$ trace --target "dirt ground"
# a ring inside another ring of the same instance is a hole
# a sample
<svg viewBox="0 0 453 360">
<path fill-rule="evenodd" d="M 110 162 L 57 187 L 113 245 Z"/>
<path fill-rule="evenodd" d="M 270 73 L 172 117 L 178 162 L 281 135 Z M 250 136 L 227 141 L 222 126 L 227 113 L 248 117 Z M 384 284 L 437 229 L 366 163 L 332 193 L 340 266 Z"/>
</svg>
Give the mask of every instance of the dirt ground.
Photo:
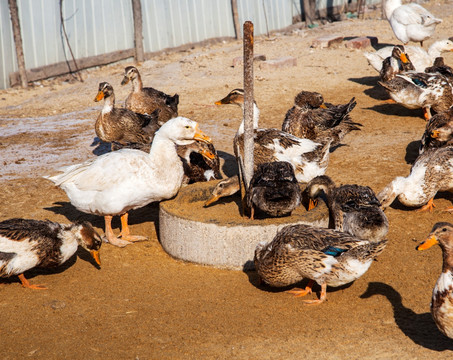
<svg viewBox="0 0 453 360">
<path fill-rule="evenodd" d="M 453 202 L 451 194 L 437 194 L 434 213 L 419 213 L 396 204 L 386 211 L 390 224 L 388 247 L 365 275 L 349 286 L 328 290 L 327 302 L 319 306 L 307 306 L 290 294 L 259 285 L 256 273 L 219 269 L 175 260 L 164 252 L 157 237 L 158 205 L 154 204 L 132 212 L 130 222 L 135 233 L 148 235 L 150 240 L 120 249 L 105 243 L 101 250 L 102 265 L 99 270 L 83 250 L 57 270 L 33 270 L 26 274 L 32 283 L 48 285 L 47 291 L 23 289 L 15 276 L 0 285 L 0 351 L 2 359 L 177 359 L 301 359 L 452 359 L 453 342 L 438 331 L 429 312 L 432 289 L 441 269 L 441 252 L 438 247 L 424 252 L 416 252 L 415 247 L 438 221 L 453 221 L 452 215 L 441 211 Z M 266 54 L 268 60 L 290 55 L 297 58 L 297 66 L 270 70 L 255 66 L 255 98 L 261 110 L 261 127 L 280 127 L 286 112 L 292 105 L 294 97 L 301 89 L 321 92 L 329 103 L 344 103 L 354 96 L 358 103 L 351 116 L 364 127 L 345 138 L 345 145 L 332 152 L 327 172 L 336 182 L 368 185 L 378 192 L 396 176 L 408 174 L 425 126 L 421 110 L 408 110 L 398 105 L 382 103 L 388 97 L 377 84 L 377 74 L 359 50 L 309 48 L 313 39 L 326 34 L 338 33 L 348 38 L 356 36 L 378 36 L 380 45 L 397 43 L 392 31 L 378 10 L 367 13 L 364 20 L 353 19 L 324 25 L 317 28 L 283 32 L 255 39 L 255 54 Z M 87 219 L 103 232 L 103 218 L 79 212 L 70 204 L 64 192 L 41 176 L 55 173 L 57 167 L 82 161 L 105 152 L 105 146 L 95 144 L 94 122 L 103 104 L 93 103 L 99 82 L 108 80 L 114 87 L 118 104 L 122 104 L 130 89 L 119 85 L 127 62 L 82 72 L 83 84 L 68 77 L 43 81 L 26 90 L 18 88 L 0 91 L 0 149 L 2 168 L 0 175 L 0 220 L 15 217 L 46 219 L 62 222 Z M 232 59 L 242 54 L 242 41 L 233 41 L 182 51 L 165 53 L 139 65 L 145 85 L 180 95 L 180 114 L 199 121 L 201 128 L 212 137 L 216 148 L 231 156 L 233 136 L 240 122 L 241 110 L 233 106 L 217 107 L 212 104 L 234 88 L 242 86 L 242 67 L 232 67 Z M 432 1 L 424 5 L 444 20 L 431 41 L 452 36 L 453 8 L 451 1 Z M 445 55 L 446 63 L 453 64 L 453 53 Z M 232 169 L 224 168 L 224 173 L 231 174 Z"/>
</svg>

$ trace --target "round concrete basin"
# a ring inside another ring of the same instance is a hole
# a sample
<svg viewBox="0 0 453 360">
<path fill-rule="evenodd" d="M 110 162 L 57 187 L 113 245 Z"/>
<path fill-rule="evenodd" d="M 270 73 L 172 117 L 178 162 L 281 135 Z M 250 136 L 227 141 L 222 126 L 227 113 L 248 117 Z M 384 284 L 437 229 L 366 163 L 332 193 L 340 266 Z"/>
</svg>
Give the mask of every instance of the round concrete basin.
<svg viewBox="0 0 453 360">
<path fill-rule="evenodd" d="M 254 250 L 259 242 L 272 240 L 280 228 L 292 224 L 307 224 L 322 227 L 327 227 L 329 222 L 328 209 L 324 202 L 320 200 L 317 207 L 308 212 L 303 205 L 296 209 L 290 216 L 277 218 L 267 218 L 251 220 L 240 213 L 240 197 L 239 193 L 230 197 L 224 198 L 208 207 L 202 207 L 218 181 L 192 184 L 181 189 L 175 198 L 160 203 L 159 218 L 159 233 L 160 241 L 165 251 L 177 259 L 223 268 L 242 270 L 253 269 Z"/>
</svg>

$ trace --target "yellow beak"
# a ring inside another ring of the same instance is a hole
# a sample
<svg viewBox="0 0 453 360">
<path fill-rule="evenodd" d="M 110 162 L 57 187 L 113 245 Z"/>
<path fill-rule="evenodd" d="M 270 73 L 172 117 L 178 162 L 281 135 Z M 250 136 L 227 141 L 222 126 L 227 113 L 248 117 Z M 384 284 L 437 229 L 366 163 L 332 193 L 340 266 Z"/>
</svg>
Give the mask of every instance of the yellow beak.
<svg viewBox="0 0 453 360">
<path fill-rule="evenodd" d="M 424 250 L 428 249 L 434 245 L 439 243 L 438 242 L 437 238 L 433 235 L 432 236 L 421 243 L 415 248 L 418 250 Z"/>
<path fill-rule="evenodd" d="M 98 265 L 100 266 L 101 264 L 99 252 L 100 251 L 92 250 L 91 249 L 90 253 Z"/>
<path fill-rule="evenodd" d="M 320 105 L 320 108 L 327 109 L 327 107 L 324 103 Z"/>
<path fill-rule="evenodd" d="M 431 134 L 432 137 L 434 138 L 438 138 L 440 134 L 441 133 L 437 130 L 433 130 Z"/>
<path fill-rule="evenodd" d="M 213 195 L 205 202 L 204 207 L 206 207 L 217 201 L 220 197 L 217 195 Z"/>
<path fill-rule="evenodd" d="M 211 160 L 215 158 L 215 155 L 209 151 L 205 149 L 201 149 L 203 150 L 200 150 L 200 154 L 204 157 Z"/>
<path fill-rule="evenodd" d="M 404 53 L 401 53 L 400 58 L 400 60 L 404 63 L 408 63 L 409 61 L 407 57 Z"/>
<path fill-rule="evenodd" d="M 206 135 L 199 129 L 198 124 L 195 129 L 196 131 L 194 137 L 195 140 L 201 141 L 207 143 L 211 143 L 211 138 Z"/>
</svg>

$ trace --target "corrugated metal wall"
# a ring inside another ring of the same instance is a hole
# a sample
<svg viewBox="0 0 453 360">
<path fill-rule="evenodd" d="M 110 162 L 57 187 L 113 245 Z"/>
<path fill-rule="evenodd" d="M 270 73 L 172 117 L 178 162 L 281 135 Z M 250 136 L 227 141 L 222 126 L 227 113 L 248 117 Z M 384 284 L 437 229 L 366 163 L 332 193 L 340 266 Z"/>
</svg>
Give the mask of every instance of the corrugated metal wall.
<svg viewBox="0 0 453 360">
<path fill-rule="evenodd" d="M 217 37 L 235 37 L 231 4 L 231 0 L 142 0 L 144 51 L 151 52 Z M 71 48 L 76 59 L 134 48 L 133 17 L 131 0 L 62 0 L 62 15 Z M 72 59 L 60 25 L 60 0 L 18 0 L 18 4 L 26 68 L 29 69 Z M 239 24 L 250 19 L 254 24 L 255 35 L 259 35 L 291 25 L 293 16 L 300 14 L 300 0 L 238 0 Z M 18 71 L 8 4 L 8 0 L 0 0 L 0 88 L 9 88 L 9 74 Z M 340 5 L 347 0 L 318 0 L 317 8 Z"/>
</svg>

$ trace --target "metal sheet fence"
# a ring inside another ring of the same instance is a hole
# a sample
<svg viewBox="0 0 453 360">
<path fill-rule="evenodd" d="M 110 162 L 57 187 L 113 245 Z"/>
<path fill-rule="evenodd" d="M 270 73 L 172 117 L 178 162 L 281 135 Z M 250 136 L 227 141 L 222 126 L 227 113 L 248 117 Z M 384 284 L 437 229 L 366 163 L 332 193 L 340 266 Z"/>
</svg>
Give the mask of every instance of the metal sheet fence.
<svg viewBox="0 0 453 360">
<path fill-rule="evenodd" d="M 17 0 L 19 11 L 25 61 L 25 67 L 29 69 L 71 60 L 71 56 L 61 25 L 63 19 L 69 43 L 75 59 L 79 59 L 134 48 L 134 26 L 131 0 Z M 143 37 L 145 53 L 217 37 L 235 37 L 231 0 L 141 0 L 143 23 Z M 259 35 L 291 25 L 293 17 L 301 13 L 301 0 L 238 0 L 239 24 L 250 19 L 254 24 L 255 35 Z M 0 89 L 9 87 L 9 74 L 18 71 L 8 4 L 8 0 L 0 0 Z M 345 0 L 318 0 L 317 8 L 342 4 Z"/>
</svg>

